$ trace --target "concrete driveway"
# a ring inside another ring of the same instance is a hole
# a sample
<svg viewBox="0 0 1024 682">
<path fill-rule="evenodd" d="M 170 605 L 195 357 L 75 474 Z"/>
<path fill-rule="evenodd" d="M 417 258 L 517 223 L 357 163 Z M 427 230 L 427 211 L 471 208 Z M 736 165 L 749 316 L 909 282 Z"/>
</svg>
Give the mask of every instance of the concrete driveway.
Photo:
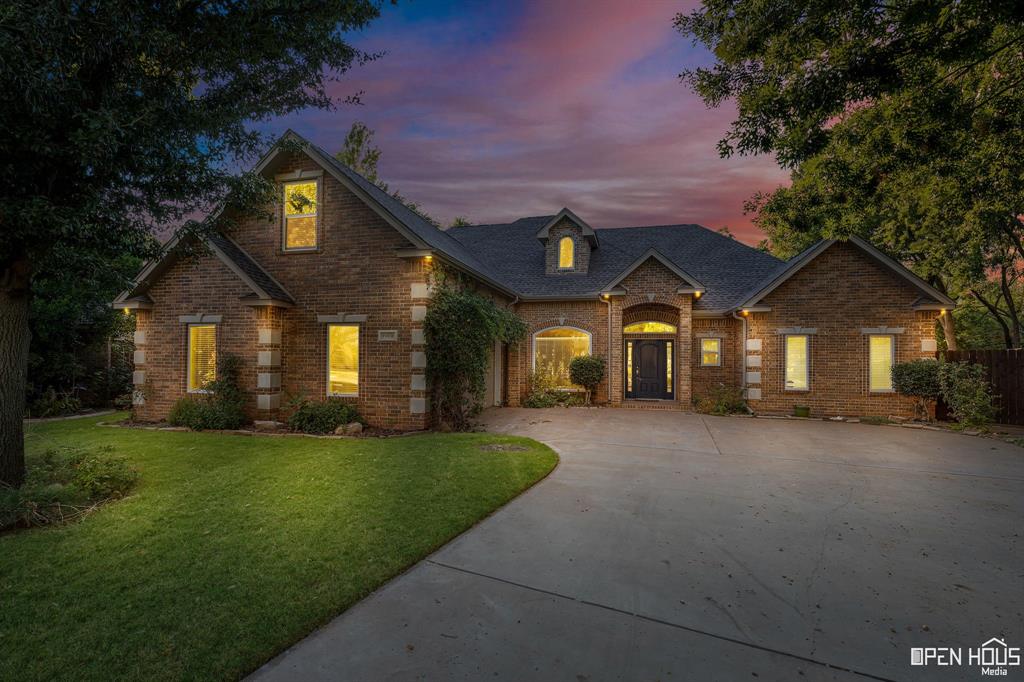
<svg viewBox="0 0 1024 682">
<path fill-rule="evenodd" d="M 711 417 L 668 411 L 500 409 L 486 414 L 488 430 L 529 436 L 550 444 L 562 455 L 559 467 L 543 482 L 255 673 L 258 680 L 502 679 L 507 680 L 887 680 L 980 679 L 981 668 L 967 665 L 967 650 L 998 636 L 1010 646 L 1024 647 L 1024 450 L 995 441 L 946 433 L 855 424 Z M 964 667 L 911 667 L 911 647 L 963 647 Z M 1011 667 L 1007 679 L 1024 679 L 1024 667 Z"/>
</svg>

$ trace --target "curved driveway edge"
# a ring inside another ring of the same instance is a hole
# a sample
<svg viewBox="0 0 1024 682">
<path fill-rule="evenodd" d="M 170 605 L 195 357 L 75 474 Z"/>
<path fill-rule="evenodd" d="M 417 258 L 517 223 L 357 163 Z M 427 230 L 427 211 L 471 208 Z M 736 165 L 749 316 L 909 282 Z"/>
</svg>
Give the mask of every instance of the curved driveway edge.
<svg viewBox="0 0 1024 682">
<path fill-rule="evenodd" d="M 1012 646 L 1024 646 L 1020 527 L 1024 527 L 1024 451 L 1009 444 L 948 433 L 847 424 L 705 417 L 679 412 L 591 409 L 498 410 L 486 413 L 488 430 L 532 437 L 557 449 L 562 461 L 549 477 L 253 674 L 253 679 L 492 679 L 525 680 L 683 679 L 854 680 L 978 679 L 979 668 L 910 666 L 911 647 L 976 647 L 996 635 Z"/>
</svg>

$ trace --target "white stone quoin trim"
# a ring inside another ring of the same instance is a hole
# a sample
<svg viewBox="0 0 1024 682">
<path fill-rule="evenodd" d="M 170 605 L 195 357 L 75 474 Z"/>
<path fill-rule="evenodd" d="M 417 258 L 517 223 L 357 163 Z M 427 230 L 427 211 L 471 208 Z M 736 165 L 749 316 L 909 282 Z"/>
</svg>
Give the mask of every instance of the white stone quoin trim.
<svg viewBox="0 0 1024 682">
<path fill-rule="evenodd" d="M 268 350 L 266 351 L 258 351 L 257 365 L 261 367 L 265 367 L 280 366 L 281 362 L 281 352 L 278 350 Z"/>
<path fill-rule="evenodd" d="M 921 352 L 926 353 L 934 353 L 937 349 L 937 344 L 935 339 L 921 338 Z"/>
<path fill-rule="evenodd" d="M 133 339 L 134 345 L 142 345 L 146 344 L 146 330 L 138 331 L 138 330 L 134 332 Z"/>
<path fill-rule="evenodd" d="M 422 322 L 426 318 L 427 307 L 422 305 L 413 305 L 411 308 L 411 320 L 414 322 Z"/>
<path fill-rule="evenodd" d="M 262 389 L 271 389 L 280 388 L 281 384 L 281 373 L 270 373 L 262 372 L 257 374 L 257 388 Z"/>
<path fill-rule="evenodd" d="M 274 410 L 280 408 L 281 396 L 278 392 L 277 394 L 262 394 L 257 396 L 257 408 L 260 410 Z"/>
<path fill-rule="evenodd" d="M 134 370 L 133 373 L 133 378 L 132 383 L 136 386 L 143 385 L 145 382 L 145 372 L 141 370 Z"/>
<path fill-rule="evenodd" d="M 258 330 L 258 344 L 263 345 L 280 345 L 282 338 L 282 329 L 262 328 Z"/>
</svg>

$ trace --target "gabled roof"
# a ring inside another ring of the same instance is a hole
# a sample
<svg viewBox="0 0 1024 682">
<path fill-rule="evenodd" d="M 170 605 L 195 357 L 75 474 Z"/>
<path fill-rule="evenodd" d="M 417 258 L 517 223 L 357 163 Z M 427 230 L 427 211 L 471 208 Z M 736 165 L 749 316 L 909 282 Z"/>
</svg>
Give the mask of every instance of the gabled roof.
<svg viewBox="0 0 1024 682">
<path fill-rule="evenodd" d="M 699 292 L 703 293 L 707 289 L 701 282 L 669 260 L 655 248 L 650 248 L 638 258 L 629 265 L 614 279 L 604 286 L 603 291 L 607 292 L 615 287 L 645 262 L 653 258 L 666 267 L 687 284 L 688 293 Z"/>
<path fill-rule="evenodd" d="M 927 309 L 931 300 L 932 305 L 949 309 L 955 307 L 955 301 L 937 290 L 897 261 L 891 258 L 860 237 L 851 236 L 848 241 L 878 263 L 917 288 L 922 295 L 914 304 L 915 308 Z M 747 308 L 755 305 L 839 240 L 827 239 L 818 242 L 792 258 L 776 271 L 754 286 L 738 307 Z"/>
<path fill-rule="evenodd" d="M 245 298 L 258 303 L 282 305 L 293 305 L 295 301 L 289 293 L 245 251 L 232 240 L 224 235 L 214 234 L 203 237 L 204 242 L 219 259 L 250 288 L 251 294 Z M 132 287 L 119 295 L 112 304 L 113 307 L 138 307 L 149 304 L 148 289 L 168 268 L 180 258 L 183 250 L 182 236 L 179 232 L 164 246 L 160 255 L 146 266 L 136 277 Z"/>
<path fill-rule="evenodd" d="M 547 241 L 550 230 L 562 220 L 566 219 L 580 227 L 584 236 L 588 239 L 592 248 L 597 248 L 599 244 L 595 230 L 568 208 L 564 207 L 537 231 L 536 236 L 542 243 Z"/>
<path fill-rule="evenodd" d="M 414 248 L 432 252 L 442 259 L 457 267 L 466 271 L 507 294 L 515 295 L 514 291 L 504 282 L 497 278 L 477 259 L 475 255 L 456 240 L 379 187 L 336 159 L 331 154 L 289 129 L 255 167 L 253 172 L 263 172 L 284 149 L 286 141 L 298 143 L 308 155 L 411 242 Z"/>
</svg>

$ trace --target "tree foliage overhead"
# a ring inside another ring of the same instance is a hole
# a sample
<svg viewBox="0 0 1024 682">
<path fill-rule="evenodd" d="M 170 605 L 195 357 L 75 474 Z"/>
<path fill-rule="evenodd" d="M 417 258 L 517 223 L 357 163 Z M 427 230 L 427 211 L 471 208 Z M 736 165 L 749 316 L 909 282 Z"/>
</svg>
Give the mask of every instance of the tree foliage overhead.
<svg viewBox="0 0 1024 682">
<path fill-rule="evenodd" d="M 700 9 L 676 19 L 678 29 L 714 50 L 716 64 L 683 72 L 683 78 L 712 107 L 734 99 L 739 113 L 718 148 L 722 155 L 773 153 L 783 167 L 792 169 L 792 186 L 755 197 L 749 205 L 778 255 L 789 256 L 821 237 L 864 236 L 913 267 L 924 278 L 951 295 L 970 294 L 986 304 L 1012 344 L 1019 345 L 1020 314 L 1011 294 L 1020 276 L 1024 205 L 1024 158 L 1018 152 L 1024 139 L 1024 4 L 975 0 L 955 3 L 918 0 L 831 2 L 827 0 L 707 0 Z M 994 293 L 986 283 L 1000 282 Z"/>
<path fill-rule="evenodd" d="M 224 211 L 205 227 L 212 230 L 227 222 L 235 211 L 261 205 L 269 198 L 269 183 L 249 174 L 235 176 L 234 169 L 265 147 L 266 141 L 252 125 L 308 107 L 327 108 L 333 104 L 328 84 L 355 64 L 374 58 L 349 44 L 346 32 L 364 27 L 380 13 L 375 0 L 336 2 L 248 0 L 226 3 L 187 2 L 151 3 L 120 0 L 69 3 L 52 0 L 7 0 L 0 10 L 0 130 L 0 360 L 0 482 L 19 484 L 24 476 L 21 423 L 29 342 L 28 305 L 33 278 L 106 268 L 110 261 L 129 255 L 153 255 L 152 231 L 166 225 L 184 224 L 187 229 L 199 229 L 193 219 L 227 198 Z"/>
</svg>

